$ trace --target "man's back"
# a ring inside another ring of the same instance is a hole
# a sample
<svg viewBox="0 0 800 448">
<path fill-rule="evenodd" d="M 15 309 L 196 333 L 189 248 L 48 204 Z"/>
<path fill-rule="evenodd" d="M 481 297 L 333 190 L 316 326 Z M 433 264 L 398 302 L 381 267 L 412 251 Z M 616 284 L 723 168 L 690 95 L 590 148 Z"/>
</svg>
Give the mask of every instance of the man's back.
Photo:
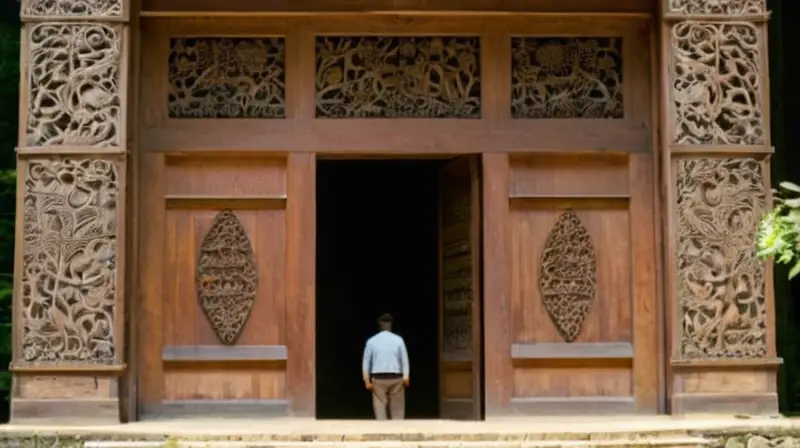
<svg viewBox="0 0 800 448">
<path fill-rule="evenodd" d="M 401 374 L 407 378 L 409 374 L 409 364 L 407 350 L 403 338 L 389 331 L 382 331 L 371 337 L 367 342 L 364 355 L 364 370 L 372 374 L 392 373 Z"/>
</svg>

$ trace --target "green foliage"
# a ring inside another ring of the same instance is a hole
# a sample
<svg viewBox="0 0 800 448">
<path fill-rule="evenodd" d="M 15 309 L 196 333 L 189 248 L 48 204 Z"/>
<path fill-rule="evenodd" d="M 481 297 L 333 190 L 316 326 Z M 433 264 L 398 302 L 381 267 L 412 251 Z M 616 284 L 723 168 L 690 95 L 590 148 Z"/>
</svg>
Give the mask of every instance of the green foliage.
<svg viewBox="0 0 800 448">
<path fill-rule="evenodd" d="M 14 229 L 16 201 L 16 166 L 15 147 L 17 142 L 19 82 L 20 40 L 19 3 L 14 1 L 0 2 L 0 104 L 4 105 L 0 110 L 0 420 L 6 420 L 8 413 L 8 399 L 10 388 L 10 375 L 7 370 L 11 357 L 11 326 L 13 285 Z"/>
<path fill-rule="evenodd" d="M 760 224 L 757 239 L 758 255 L 763 258 L 774 258 L 776 263 L 783 264 L 790 266 L 789 277 L 790 279 L 800 274 L 800 186 L 789 182 L 781 182 L 779 190 L 775 190 L 775 208 L 763 218 Z"/>
</svg>

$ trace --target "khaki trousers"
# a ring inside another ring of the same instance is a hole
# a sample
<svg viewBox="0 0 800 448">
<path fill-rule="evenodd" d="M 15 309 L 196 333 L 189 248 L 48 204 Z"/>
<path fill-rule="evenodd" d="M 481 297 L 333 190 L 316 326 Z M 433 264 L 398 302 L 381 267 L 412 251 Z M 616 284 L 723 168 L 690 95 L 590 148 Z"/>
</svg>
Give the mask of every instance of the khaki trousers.
<svg viewBox="0 0 800 448">
<path fill-rule="evenodd" d="M 372 378 L 373 390 L 373 406 L 376 420 L 387 420 L 387 418 L 398 420 L 403 420 L 405 416 L 405 388 L 402 377 L 396 378 Z M 388 417 L 387 410 L 389 411 Z"/>
</svg>

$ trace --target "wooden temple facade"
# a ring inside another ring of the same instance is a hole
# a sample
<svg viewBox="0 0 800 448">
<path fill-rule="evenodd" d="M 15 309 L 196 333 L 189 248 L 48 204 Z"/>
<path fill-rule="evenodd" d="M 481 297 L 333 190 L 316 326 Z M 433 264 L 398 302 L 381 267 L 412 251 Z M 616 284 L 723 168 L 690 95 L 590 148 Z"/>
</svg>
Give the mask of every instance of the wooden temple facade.
<svg viewBox="0 0 800 448">
<path fill-rule="evenodd" d="M 776 357 L 771 267 L 755 257 L 756 223 L 770 203 L 767 44 L 768 12 L 762 0 L 21 0 L 22 38 L 12 412 L 14 423 L 40 419 L 125 421 L 184 412 L 315 416 L 315 293 L 316 170 L 318 161 L 330 158 L 452 158 L 441 171 L 439 189 L 441 418 L 473 418 L 542 414 L 777 413 Z"/>
</svg>

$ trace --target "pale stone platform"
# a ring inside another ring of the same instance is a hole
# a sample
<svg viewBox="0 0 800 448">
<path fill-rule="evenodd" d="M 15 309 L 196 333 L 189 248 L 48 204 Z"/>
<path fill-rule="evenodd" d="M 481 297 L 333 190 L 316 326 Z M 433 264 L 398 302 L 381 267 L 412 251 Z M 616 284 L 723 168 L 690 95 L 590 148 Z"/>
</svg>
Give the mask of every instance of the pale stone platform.
<svg viewBox="0 0 800 448">
<path fill-rule="evenodd" d="M 175 419 L 102 426 L 60 426 L 55 422 L 44 422 L 40 425 L 0 425 L 0 446 L 73 447 L 99 448 L 170 447 L 342 447 L 347 446 L 400 448 L 425 447 L 525 448 L 566 446 L 573 447 L 632 447 L 636 446 L 685 447 L 726 446 L 730 448 L 752 448 L 800 446 L 800 419 L 735 416 L 663 416 L 561 417 L 514 417 L 478 422 L 438 420 L 376 421 L 316 421 L 311 419 L 281 418 L 259 420 L 212 418 Z M 19 442 L 33 437 L 41 442 L 29 445 Z M 755 446 L 752 441 L 768 443 Z"/>
</svg>

